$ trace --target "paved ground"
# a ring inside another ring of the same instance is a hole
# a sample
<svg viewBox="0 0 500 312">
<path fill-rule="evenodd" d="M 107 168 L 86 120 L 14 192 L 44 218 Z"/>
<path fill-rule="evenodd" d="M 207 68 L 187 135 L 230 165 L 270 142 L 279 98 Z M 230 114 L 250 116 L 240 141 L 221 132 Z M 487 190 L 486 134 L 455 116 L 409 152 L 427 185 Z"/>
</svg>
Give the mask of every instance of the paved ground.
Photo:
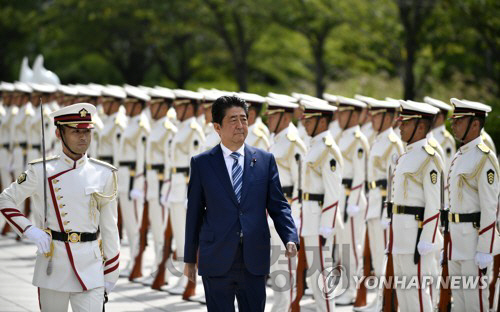
<svg viewBox="0 0 500 312">
<path fill-rule="evenodd" d="M 0 237 L 0 311 L 39 311 L 36 288 L 31 283 L 34 264 L 36 247 L 30 243 L 16 241 L 12 234 L 6 237 Z M 180 296 L 173 296 L 163 291 L 156 291 L 139 283 L 132 283 L 124 278 L 120 278 L 115 289 L 109 296 L 109 302 L 106 306 L 106 311 L 126 312 L 139 311 L 205 311 L 207 307 L 197 302 L 183 301 Z M 307 296 L 302 299 L 302 311 L 314 311 L 314 302 L 311 297 Z M 151 250 L 147 249 L 145 257 L 145 268 L 146 274 L 153 257 Z M 121 265 L 125 265 L 128 255 L 128 247 L 123 245 L 121 253 Z M 270 311 L 273 299 L 272 292 L 268 287 L 266 311 Z M 352 311 L 352 307 L 337 307 L 336 311 L 342 312 L 347 311 Z M 198 286 L 197 292 L 202 292 L 202 285 Z M 374 294 L 369 294 L 369 299 L 373 298 Z M 171 277 L 171 281 L 175 281 L 175 277 Z"/>
</svg>

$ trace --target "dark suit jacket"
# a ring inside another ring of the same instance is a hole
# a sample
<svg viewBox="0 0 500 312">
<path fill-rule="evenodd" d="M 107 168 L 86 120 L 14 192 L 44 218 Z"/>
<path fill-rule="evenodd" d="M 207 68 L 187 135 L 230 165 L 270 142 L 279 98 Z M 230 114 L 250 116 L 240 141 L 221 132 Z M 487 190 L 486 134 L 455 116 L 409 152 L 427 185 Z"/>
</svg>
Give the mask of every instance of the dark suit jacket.
<svg viewBox="0 0 500 312">
<path fill-rule="evenodd" d="M 188 189 L 188 204 L 186 221 L 184 263 L 196 263 L 198 249 L 199 253 L 198 265 L 200 276 L 220 276 L 229 271 L 234 259 L 240 239 L 240 231 L 243 231 L 243 253 L 245 265 L 249 272 L 255 275 L 264 275 L 269 273 L 270 263 L 270 231 L 267 223 L 266 208 L 283 243 L 294 242 L 298 245 L 298 238 L 297 231 L 292 218 L 290 207 L 282 192 L 276 162 L 272 154 L 245 144 L 244 168 L 241 201 L 237 201 L 224 159 L 222 150 L 219 144 L 212 149 L 193 157 L 191 161 L 190 170 L 191 174 Z"/>
</svg>

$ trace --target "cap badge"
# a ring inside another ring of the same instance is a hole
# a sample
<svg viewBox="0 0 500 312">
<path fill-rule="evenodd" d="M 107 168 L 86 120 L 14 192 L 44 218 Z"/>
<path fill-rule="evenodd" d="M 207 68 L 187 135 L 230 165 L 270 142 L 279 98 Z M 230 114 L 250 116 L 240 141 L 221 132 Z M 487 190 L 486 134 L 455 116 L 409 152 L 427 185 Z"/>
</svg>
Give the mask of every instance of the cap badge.
<svg viewBox="0 0 500 312">
<path fill-rule="evenodd" d="M 86 109 L 81 109 L 79 112 L 81 118 L 85 118 L 87 116 L 88 112 Z"/>
</svg>

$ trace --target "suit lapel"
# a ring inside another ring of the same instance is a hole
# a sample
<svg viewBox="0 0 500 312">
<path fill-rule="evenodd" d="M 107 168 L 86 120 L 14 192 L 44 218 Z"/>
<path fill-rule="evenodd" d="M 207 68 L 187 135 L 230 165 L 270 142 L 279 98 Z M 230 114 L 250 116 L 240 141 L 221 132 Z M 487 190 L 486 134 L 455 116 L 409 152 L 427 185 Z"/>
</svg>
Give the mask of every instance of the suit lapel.
<svg viewBox="0 0 500 312">
<path fill-rule="evenodd" d="M 232 201 L 238 206 L 238 202 L 229 176 L 220 144 L 216 145 L 210 153 L 212 157 L 211 162 L 210 162 L 217 176 L 229 195 Z"/>
<path fill-rule="evenodd" d="M 255 157 L 255 150 L 251 147 L 249 145 L 245 144 L 244 153 L 245 151 L 244 163 L 243 182 L 242 189 L 242 193 L 240 202 L 244 202 L 245 199 L 249 189 L 251 181 L 252 181 L 254 169 L 252 166 L 256 166 L 255 165 L 255 163 L 252 165 L 252 161 Z"/>
</svg>

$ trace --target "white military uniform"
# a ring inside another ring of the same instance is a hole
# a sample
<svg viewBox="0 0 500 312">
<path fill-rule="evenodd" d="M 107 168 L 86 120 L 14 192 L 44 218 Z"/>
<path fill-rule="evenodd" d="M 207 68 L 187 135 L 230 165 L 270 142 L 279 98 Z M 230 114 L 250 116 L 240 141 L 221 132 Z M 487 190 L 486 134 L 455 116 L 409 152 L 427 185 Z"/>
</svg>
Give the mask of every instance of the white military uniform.
<svg viewBox="0 0 500 312">
<path fill-rule="evenodd" d="M 126 111 L 124 106 L 121 104 L 116 112 L 104 118 L 100 118 L 103 120 L 103 127 L 99 134 L 99 145 L 97 149 L 97 154 L 100 159 L 110 163 L 117 167 L 119 166 L 118 162 L 119 146 L 120 138 L 127 126 L 128 118 L 126 115 Z M 114 87 L 116 88 L 104 88 L 102 91 L 102 97 L 110 97 L 119 100 L 126 98 L 126 94 L 123 89 Z"/>
<path fill-rule="evenodd" d="M 22 235 L 32 223 L 18 210 L 14 208 L 30 196 L 34 199 L 33 215 L 34 221 L 33 226 L 63 233 L 69 233 L 67 242 L 52 239 L 53 253 L 51 257 L 47 257 L 42 253 L 37 254 L 33 280 L 33 284 L 39 288 L 41 311 L 67 311 L 68 300 L 72 302 L 73 311 L 98 311 L 102 309 L 105 282 L 115 284 L 118 278 L 119 256 L 119 243 L 117 226 L 116 195 L 117 182 L 115 173 L 116 169 L 108 164 L 89 158 L 85 155 L 75 161 L 61 152 L 60 155 L 48 158 L 46 163 L 47 181 L 44 182 L 43 165 L 41 160 L 32 161 L 25 172 L 0 195 L 0 210 L 17 234 Z M 102 244 L 96 239 L 80 243 L 78 235 L 73 233 L 99 233 L 102 240 Z M 82 104 L 76 104 L 68 107 L 54 114 L 66 114 L 73 110 L 78 111 Z M 45 216 L 43 201 L 44 195 L 43 183 L 47 184 L 48 208 Z M 50 262 L 54 270 L 49 275 L 47 268 Z"/>
<path fill-rule="evenodd" d="M 3 160 L 0 165 L 0 171 L 1 183 L 4 188 L 8 186 L 13 180 L 10 168 L 11 164 L 11 124 L 15 116 L 18 112 L 19 108 L 13 105 L 7 106 L 2 106 L 5 113 L 0 116 L 0 158 Z M 14 92 L 14 85 L 9 83 L 2 82 L 1 84 L 2 92 Z"/>
<path fill-rule="evenodd" d="M 169 193 L 168 200 L 169 207 L 172 218 L 173 233 L 177 249 L 177 257 L 182 258 L 184 253 L 184 232 L 186 213 L 187 186 L 189 177 L 189 162 L 191 157 L 201 152 L 205 137 L 201 125 L 198 124 L 195 117 L 191 117 L 179 123 L 178 130 L 172 140 L 170 147 L 171 163 L 171 175 L 170 179 L 171 183 L 171 189 Z"/>
<path fill-rule="evenodd" d="M 391 195 L 392 199 L 391 242 L 394 265 L 394 276 L 417 277 L 419 288 L 403 289 L 396 287 L 398 301 L 401 311 L 432 311 L 432 300 L 428 285 L 421 285 L 423 276 L 429 276 L 436 273 L 431 266 L 435 266 L 433 249 L 435 249 L 436 233 L 438 232 L 439 212 L 442 193 L 441 184 L 443 165 L 442 160 L 436 151 L 427 143 L 427 139 L 424 138 L 407 146 L 407 152 L 400 156 L 396 164 L 393 175 Z M 410 101 L 400 101 L 403 109 L 401 116 L 402 120 L 410 119 L 416 116 L 431 116 L 437 113 L 438 109 L 424 103 L 417 103 Z M 427 247 L 425 254 L 420 254 L 418 246 Z"/>
<path fill-rule="evenodd" d="M 162 262 L 165 236 L 164 235 L 167 223 L 168 213 L 168 208 L 166 205 L 166 197 L 170 189 L 170 182 L 169 178 L 170 166 L 170 154 L 171 150 L 170 145 L 177 130 L 177 128 L 166 115 L 164 117 L 152 122 L 151 132 L 146 141 L 146 180 L 148 188 L 146 195 L 146 199 L 149 204 L 149 221 L 153 235 L 155 258 L 151 272 L 157 271 L 158 265 Z M 159 98 L 163 101 L 176 98 L 174 94 L 165 90 L 154 89 L 148 94 L 153 98 Z M 168 105 L 165 102 L 159 105 Z"/>
<path fill-rule="evenodd" d="M 488 300 L 489 292 L 489 272 L 484 274 L 476 261 L 479 253 L 491 257 L 498 254 L 499 236 L 496 226 L 499 191 L 498 176 L 499 172 L 498 161 L 495 154 L 485 144 L 481 136 L 460 147 L 453 160 L 447 177 L 449 186 L 448 191 L 450 200 L 449 221 L 450 238 L 449 253 L 449 270 L 450 276 L 456 275 L 471 276 L 487 276 L 486 285 L 481 280 L 479 286 L 472 289 L 452 289 L 453 303 L 452 311 L 487 311 L 489 306 Z M 450 99 L 456 108 L 452 118 L 468 117 L 468 114 L 484 114 L 490 111 L 489 106 L 465 103 L 456 99 Z M 464 220 L 468 215 L 475 215 L 474 222 Z M 487 265 L 488 271 L 491 265 Z"/>
<path fill-rule="evenodd" d="M 377 133 L 374 129 L 372 123 L 373 122 L 365 122 L 361 127 L 361 131 L 365 136 L 367 139 L 369 144 L 371 145 L 374 141 L 377 135 Z"/>
<path fill-rule="evenodd" d="M 368 185 L 369 190 L 368 195 L 368 206 L 366 216 L 367 228 L 373 268 L 376 276 L 382 276 L 384 269 L 384 251 L 386 247 L 388 234 L 386 230 L 387 229 L 386 222 L 387 214 L 384 208 L 387 194 L 387 183 L 391 168 L 394 169 L 395 162 L 404 151 L 401 140 L 397 137 L 391 127 L 378 134 L 370 150 L 367 169 Z"/>
<path fill-rule="evenodd" d="M 267 151 L 270 146 L 270 138 L 269 131 L 266 125 L 262 121 L 261 117 L 257 117 L 255 121 L 252 125 L 248 127 L 248 134 L 245 143 L 251 146 L 259 148 Z"/>
<path fill-rule="evenodd" d="M 179 270 L 183 267 L 185 236 L 186 210 L 187 208 L 187 189 L 190 171 L 189 169 L 191 156 L 192 157 L 203 151 L 203 146 L 205 137 L 202 126 L 197 122 L 197 118 L 193 116 L 184 120 L 179 122 L 177 126 L 177 131 L 172 140 L 170 147 L 170 190 L 168 194 L 167 203 L 169 210 L 169 215 L 171 222 Z M 190 105 L 190 103 L 198 103 L 204 98 L 200 93 L 184 90 L 173 90 L 176 97 L 173 105 Z M 182 294 L 187 283 L 187 279 L 180 271 L 181 277 L 176 284 L 168 290 L 171 294 Z M 177 117 L 183 118 L 181 115 Z"/>
<path fill-rule="evenodd" d="M 344 244 L 349 244 L 350 275 L 351 281 L 349 289 L 337 300 L 343 303 L 350 303 L 354 298 L 356 293 L 355 286 L 352 276 L 362 269 L 362 248 L 365 235 L 365 224 L 364 219 L 367 203 L 365 195 L 366 173 L 366 165 L 369 149 L 369 145 L 367 139 L 361 131 L 359 124 L 343 131 L 337 143 L 341 151 L 344 162 L 342 177 L 342 188 L 345 199 L 341 208 L 344 225 L 344 230 L 339 233 L 339 243 Z M 344 109 L 354 109 L 354 107 L 364 107 L 367 105 L 360 101 L 339 96 L 339 110 Z"/>
<path fill-rule="evenodd" d="M 284 194 L 290 204 L 291 208 L 292 216 L 297 227 L 300 228 L 300 209 L 299 190 L 300 186 L 299 181 L 299 171 L 306 152 L 306 148 L 299 136 L 297 128 L 290 121 L 289 125 L 278 133 L 274 133 L 273 143 L 269 150 L 274 156 L 277 164 L 281 186 Z M 297 258 L 286 258 L 284 249 L 277 250 L 276 247 L 271 254 L 273 258 L 271 261 L 271 279 L 273 283 L 274 297 L 273 306 L 271 311 L 289 311 L 291 304 L 295 299 L 296 295 L 294 284 L 296 273 L 295 269 Z M 270 98 L 266 98 L 268 105 L 267 115 L 274 114 L 293 114 L 293 110 L 299 106 L 296 104 L 287 102 L 283 100 Z M 271 231 L 271 246 L 281 246 L 281 240 L 274 226 L 272 219 L 268 216 L 268 221 Z"/>
<path fill-rule="evenodd" d="M 300 235 L 304 240 L 306 258 L 309 270 L 307 283 L 312 289 L 317 311 L 332 311 L 335 305 L 333 293 L 327 292 L 333 290 L 326 283 L 325 279 L 320 280 L 324 270 L 333 267 L 331 255 L 333 246 L 333 236 L 338 234 L 342 229 L 343 225 L 340 219 L 339 206 L 343 203 L 341 189 L 343 161 L 340 151 L 328 130 L 312 137 L 308 151 L 303 162 L 302 186 L 303 194 L 302 210 L 300 216 Z M 305 106 L 304 118 L 313 118 L 319 109 L 326 115 L 331 115 L 336 108 L 327 104 L 302 99 L 300 104 Z"/>
<path fill-rule="evenodd" d="M 133 267 L 139 254 L 140 240 L 140 235 L 139 231 L 141 226 L 144 208 L 145 178 L 144 176 L 145 160 L 146 140 L 151 131 L 151 127 L 144 109 L 140 114 L 129 119 L 127 126 L 120 139 L 119 150 L 119 160 L 118 177 L 120 181 L 118 189 L 121 213 L 123 223 L 130 247 L 130 260 L 125 270 L 124 274 L 128 274 Z M 125 88 L 128 96 L 144 101 L 149 100 L 149 96 L 138 89 L 134 88 Z"/>
<path fill-rule="evenodd" d="M 125 113 L 125 108 L 121 105 L 118 111 L 114 113 L 107 118 L 103 128 L 99 135 L 100 141 L 98 149 L 98 155 L 99 159 L 109 162 L 116 166 L 119 166 L 118 160 L 119 156 L 120 139 L 124 132 L 127 127 L 128 122 L 128 118 Z"/>
</svg>

